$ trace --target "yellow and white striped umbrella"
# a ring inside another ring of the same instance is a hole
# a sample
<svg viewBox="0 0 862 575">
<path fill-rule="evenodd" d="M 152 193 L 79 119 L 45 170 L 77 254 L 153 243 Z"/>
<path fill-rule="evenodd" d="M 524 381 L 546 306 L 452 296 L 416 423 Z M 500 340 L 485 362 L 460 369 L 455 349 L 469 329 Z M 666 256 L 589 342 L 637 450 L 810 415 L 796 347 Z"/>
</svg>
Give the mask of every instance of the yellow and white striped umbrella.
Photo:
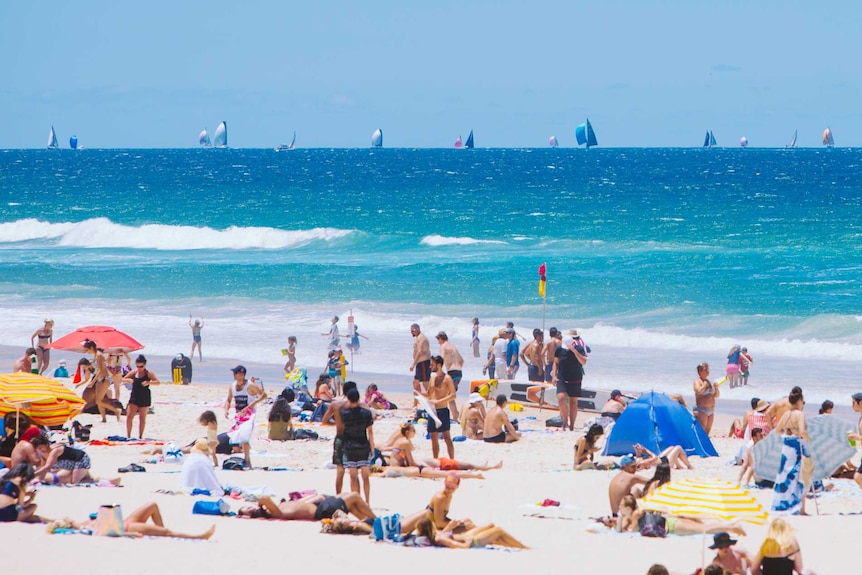
<svg viewBox="0 0 862 575">
<path fill-rule="evenodd" d="M 670 482 L 660 487 L 645 498 L 641 505 L 644 509 L 667 512 L 673 515 L 695 517 L 709 517 L 726 521 L 741 520 L 762 525 L 767 519 L 768 514 L 749 491 L 738 484 L 720 480 L 685 478 Z"/>
<path fill-rule="evenodd" d="M 60 382 L 37 374 L 19 372 L 11 374 L 0 374 L 0 413 L 4 413 L 17 411 L 26 414 L 37 424 L 48 426 L 63 425 L 72 417 L 80 413 L 86 403 L 72 391 Z"/>
</svg>

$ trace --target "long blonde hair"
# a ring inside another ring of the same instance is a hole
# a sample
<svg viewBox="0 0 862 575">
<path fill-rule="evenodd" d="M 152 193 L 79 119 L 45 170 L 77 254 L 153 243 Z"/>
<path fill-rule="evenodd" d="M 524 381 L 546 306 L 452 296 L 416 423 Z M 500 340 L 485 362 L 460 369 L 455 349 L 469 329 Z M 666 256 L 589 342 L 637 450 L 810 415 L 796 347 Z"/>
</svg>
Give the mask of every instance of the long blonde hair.
<svg viewBox="0 0 862 575">
<path fill-rule="evenodd" d="M 760 555 L 763 557 L 770 557 L 786 555 L 795 551 L 799 548 L 791 525 L 781 518 L 774 518 L 769 526 L 766 537 L 760 548 Z"/>
</svg>

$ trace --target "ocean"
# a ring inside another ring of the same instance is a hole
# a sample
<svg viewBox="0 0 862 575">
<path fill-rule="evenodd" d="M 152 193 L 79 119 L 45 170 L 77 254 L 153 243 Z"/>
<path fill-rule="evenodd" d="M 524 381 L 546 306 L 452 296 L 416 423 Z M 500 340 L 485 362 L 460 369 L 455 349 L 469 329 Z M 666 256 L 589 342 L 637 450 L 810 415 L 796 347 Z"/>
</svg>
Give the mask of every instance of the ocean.
<svg viewBox="0 0 862 575">
<path fill-rule="evenodd" d="M 315 149 L 280 152 L 256 149 L 144 150 L 1 150 L 0 159 L 0 314 L 4 319 L 0 345 L 25 346 L 44 318 L 54 318 L 56 337 L 83 325 L 110 324 L 132 334 L 153 354 L 189 353 L 188 314 L 204 318 L 204 355 L 281 365 L 287 335 L 297 335 L 299 363 L 314 373 L 324 364 L 329 317 L 339 314 L 342 334 L 351 312 L 365 339 L 352 364 L 355 371 L 411 378 L 411 323 L 418 322 L 437 350 L 433 335 L 444 329 L 468 360 L 464 379 L 481 379 L 481 361 L 469 355 L 470 317 L 480 317 L 483 358 L 492 334 L 509 319 L 526 338 L 535 327 L 579 328 L 592 349 L 585 386 L 691 393 L 696 363 L 709 361 L 720 376 L 731 345 L 746 344 L 754 358 L 750 389 L 724 390 L 725 396 L 746 399 L 754 393 L 772 399 L 799 383 L 814 400 L 828 396 L 838 403 L 862 388 L 860 248 L 862 244 L 862 149 L 593 149 Z M 547 299 L 538 297 L 538 266 L 547 264 Z"/>
</svg>

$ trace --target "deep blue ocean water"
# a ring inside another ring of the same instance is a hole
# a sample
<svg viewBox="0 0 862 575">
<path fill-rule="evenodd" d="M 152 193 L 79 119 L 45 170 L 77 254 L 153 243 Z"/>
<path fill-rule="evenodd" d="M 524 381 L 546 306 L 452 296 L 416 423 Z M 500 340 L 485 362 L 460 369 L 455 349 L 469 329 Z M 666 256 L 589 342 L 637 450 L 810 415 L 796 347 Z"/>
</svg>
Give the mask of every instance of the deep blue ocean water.
<svg viewBox="0 0 862 575">
<path fill-rule="evenodd" d="M 546 325 L 584 328 L 594 346 L 644 378 L 681 358 L 685 375 L 679 385 L 690 388 L 690 353 L 719 363 L 732 343 L 746 343 L 755 356 L 783 361 L 809 357 L 817 373 L 840 379 L 848 365 L 862 365 L 860 250 L 862 243 L 862 149 L 689 149 L 295 150 L 206 150 L 0 150 L 0 311 L 11 327 L 0 334 L 0 344 L 19 345 L 48 315 L 58 321 L 58 334 L 87 323 L 131 324 L 148 337 L 150 350 L 169 353 L 187 337 L 189 312 L 210 319 L 204 331 L 209 354 L 280 361 L 274 354 L 289 333 L 301 335 L 300 350 L 322 355 L 328 316 L 352 310 L 363 333 L 369 336 L 363 361 L 369 371 L 407 373 L 411 341 L 406 326 L 418 320 L 427 332 L 445 329 L 466 348 L 470 316 L 480 316 L 485 336 L 511 318 L 525 335 L 542 323 L 543 303 L 537 293 L 539 264 L 547 263 Z M 603 373 L 599 352 L 594 373 Z"/>
</svg>

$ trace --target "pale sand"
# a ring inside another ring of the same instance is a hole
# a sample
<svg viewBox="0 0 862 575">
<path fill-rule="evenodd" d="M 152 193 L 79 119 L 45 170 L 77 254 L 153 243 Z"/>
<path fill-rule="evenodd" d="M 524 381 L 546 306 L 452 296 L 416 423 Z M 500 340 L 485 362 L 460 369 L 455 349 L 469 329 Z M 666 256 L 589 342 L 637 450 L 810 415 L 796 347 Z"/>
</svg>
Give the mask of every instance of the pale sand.
<svg viewBox="0 0 862 575">
<path fill-rule="evenodd" d="M 41 488 L 37 499 L 41 513 L 51 518 L 70 517 L 81 520 L 104 503 L 120 503 L 127 512 L 148 501 L 158 501 L 168 526 L 177 531 L 202 532 L 215 522 L 218 530 L 208 543 L 168 539 L 122 540 L 71 535 L 48 535 L 43 525 L 3 524 L 4 572 L 17 573 L 45 568 L 96 574 L 182 572 L 187 569 L 212 574 L 265 569 L 290 570 L 300 568 L 347 569 L 365 572 L 401 569 L 417 573 L 437 573 L 442 569 L 504 569 L 506 573 L 551 571 L 626 574 L 644 573 L 653 562 L 661 562 L 677 573 L 691 573 L 700 564 L 702 544 L 700 537 L 671 537 L 661 540 L 614 534 L 592 534 L 586 531 L 592 517 L 608 514 L 607 485 L 613 471 L 571 471 L 572 446 L 579 433 L 544 432 L 544 420 L 554 412 L 528 409 L 516 415 L 527 432 L 519 443 L 501 446 L 472 442 L 456 443 L 456 458 L 472 462 L 505 460 L 504 469 L 486 472 L 487 480 L 464 480 L 454 499 L 451 515 L 457 518 L 471 517 L 477 523 L 495 522 L 531 547 L 530 551 L 462 551 L 415 549 L 374 543 L 363 537 L 322 535 L 316 523 L 255 521 L 192 515 L 192 496 L 158 494 L 156 490 L 177 488 L 179 466 L 146 464 L 148 472 L 122 474 L 124 488 Z M 332 494 L 335 470 L 325 468 L 331 457 L 331 442 L 266 442 L 266 408 L 260 416 L 252 455 L 255 465 L 300 468 L 304 471 L 217 471 L 222 482 L 245 486 L 266 485 L 282 497 L 295 490 L 313 489 Z M 836 481 L 836 491 L 820 498 L 820 517 L 790 517 L 802 547 L 806 565 L 820 573 L 836 573 L 851 562 L 848 544 L 862 522 L 861 516 L 838 516 L 839 512 L 862 513 L 862 498 L 852 481 Z M 185 443 L 203 434 L 195 419 L 206 408 L 215 410 L 223 432 L 229 426 L 221 408 L 208 408 L 201 404 L 223 404 L 228 378 L 217 375 L 221 385 L 163 386 L 153 388 L 156 413 L 148 418 L 146 436 Z M 438 480 L 403 479 L 372 479 L 372 506 L 378 514 L 411 513 L 422 508 L 442 485 Z M 740 443 L 734 439 L 712 438 L 722 457 L 705 459 L 693 458 L 695 472 L 674 472 L 674 477 L 693 476 L 735 480 L 739 468 L 726 464 Z M 101 447 L 87 447 L 97 476 L 114 477 L 118 468 L 147 458 L 140 446 Z M 94 423 L 93 438 L 125 433 L 125 422 L 101 424 L 97 415 L 80 416 L 81 423 Z M 402 408 L 396 418 L 381 420 L 374 427 L 377 441 L 382 443 L 410 411 Z M 765 534 L 765 526 L 745 526 L 749 534 L 738 544 L 754 552 Z M 553 518 L 534 518 L 527 515 L 544 511 L 534 504 L 547 498 L 560 501 L 564 508 L 544 510 Z M 430 443 L 422 433 L 415 441 L 419 454 L 430 457 Z M 726 432 L 730 417 L 722 414 L 713 435 Z M 772 491 L 754 491 L 763 505 L 769 507 Z M 313 425 L 323 437 L 332 438 L 332 428 Z M 401 405 L 408 405 L 410 396 L 389 393 Z M 371 380 L 357 375 L 361 390 Z M 220 374 L 225 365 L 214 366 L 210 376 Z M 277 392 L 281 385 L 274 382 L 266 387 Z M 228 500 L 234 510 L 244 503 Z M 385 392 L 387 381 L 376 379 Z M 50 558 L 40 555 L 41 550 L 50 550 Z M 809 512 L 817 512 L 810 500 Z M 22 553 L 11 551 L 13 543 Z"/>
</svg>

